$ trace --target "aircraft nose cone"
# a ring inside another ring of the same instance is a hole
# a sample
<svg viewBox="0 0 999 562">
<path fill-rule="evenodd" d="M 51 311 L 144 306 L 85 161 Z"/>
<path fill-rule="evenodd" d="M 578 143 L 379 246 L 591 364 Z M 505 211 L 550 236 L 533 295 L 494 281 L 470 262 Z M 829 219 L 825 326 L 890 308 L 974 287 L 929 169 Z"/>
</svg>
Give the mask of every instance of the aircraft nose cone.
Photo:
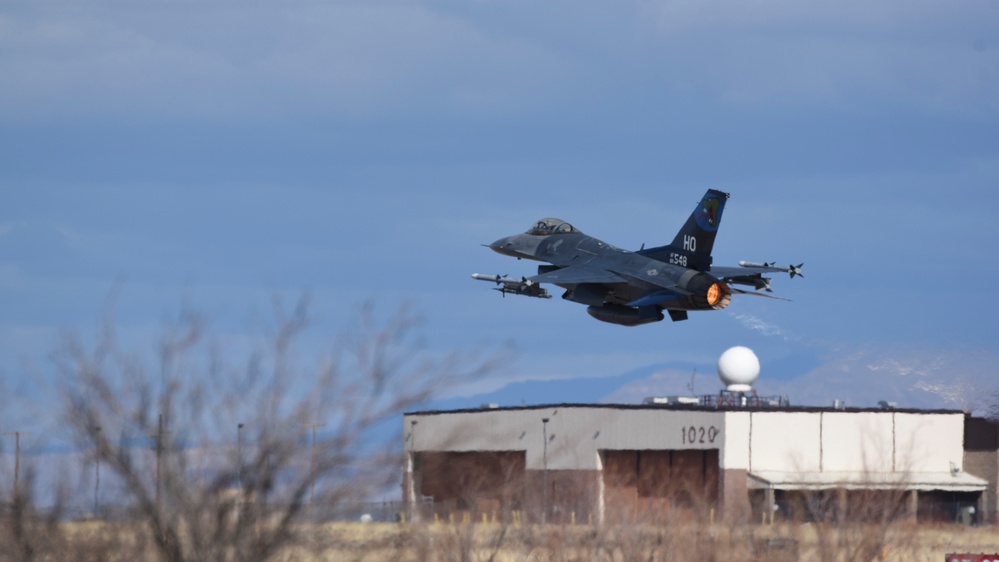
<svg viewBox="0 0 999 562">
<path fill-rule="evenodd" d="M 524 256 L 522 254 L 523 245 L 516 236 L 510 236 L 499 239 L 488 245 L 489 248 L 498 253 L 505 255 L 519 258 Z"/>
<path fill-rule="evenodd" d="M 508 236 L 495 241 L 487 246 L 491 249 L 498 252 L 503 253 L 502 249 L 508 248 L 511 244 Z"/>
</svg>

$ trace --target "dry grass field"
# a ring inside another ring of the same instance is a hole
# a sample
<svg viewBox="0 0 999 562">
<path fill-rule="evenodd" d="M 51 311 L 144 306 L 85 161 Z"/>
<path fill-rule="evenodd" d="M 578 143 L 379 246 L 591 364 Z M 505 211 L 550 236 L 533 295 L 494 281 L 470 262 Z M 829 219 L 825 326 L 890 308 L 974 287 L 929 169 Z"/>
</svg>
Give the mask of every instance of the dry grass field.
<svg viewBox="0 0 999 562">
<path fill-rule="evenodd" d="M 942 562 L 948 553 L 994 553 L 999 551 L 999 526 L 982 526 L 894 524 L 884 532 L 868 525 L 835 526 L 804 523 L 742 526 L 706 525 L 690 522 L 658 526 L 633 524 L 620 526 L 417 523 L 340 523 L 296 525 L 293 538 L 279 551 L 257 554 L 252 548 L 239 550 L 213 549 L 212 560 L 242 560 L 392 562 L 464 562 L 677 561 L 774 562 L 810 561 L 831 562 Z M 18 531 L 8 526 L 0 530 L 0 560 L 82 560 L 86 561 L 165 560 L 147 528 L 137 523 L 75 522 Z M 188 544 L 182 548 L 184 560 L 208 560 Z"/>
<path fill-rule="evenodd" d="M 868 529 L 857 527 L 846 529 L 822 529 L 810 524 L 782 524 L 740 527 L 681 525 L 660 528 L 634 525 L 603 528 L 591 526 L 523 526 L 430 524 L 426 525 L 356 524 L 339 523 L 322 526 L 314 529 L 314 545 L 319 548 L 303 559 L 320 560 L 393 561 L 397 560 L 526 562 L 531 561 L 674 561 L 707 560 L 744 561 L 827 560 L 940 562 L 951 552 L 993 553 L 999 551 L 999 528 L 950 525 L 907 525 L 890 529 L 884 546 L 878 545 L 869 559 L 863 551 L 863 544 L 870 539 Z"/>
<path fill-rule="evenodd" d="M 870 530 L 860 526 L 843 529 L 822 528 L 809 524 L 783 524 L 730 527 L 687 524 L 660 527 L 633 525 L 612 527 L 539 525 L 451 524 L 332 523 L 297 527 L 297 540 L 271 559 L 288 561 L 427 562 L 463 562 L 674 561 L 706 560 L 717 561 L 859 561 L 940 562 L 951 552 L 991 553 L 999 551 L 999 528 L 949 525 L 905 525 L 891 529 L 882 544 L 870 542 Z M 150 560 L 157 557 L 148 540 L 143 540 L 135 529 L 123 524 L 96 523 L 76 523 L 59 526 L 66 536 L 59 551 L 49 551 L 43 560 L 127 560 L 139 555 Z M 0 559 L 19 559 L 8 551 L 0 555 Z"/>
</svg>

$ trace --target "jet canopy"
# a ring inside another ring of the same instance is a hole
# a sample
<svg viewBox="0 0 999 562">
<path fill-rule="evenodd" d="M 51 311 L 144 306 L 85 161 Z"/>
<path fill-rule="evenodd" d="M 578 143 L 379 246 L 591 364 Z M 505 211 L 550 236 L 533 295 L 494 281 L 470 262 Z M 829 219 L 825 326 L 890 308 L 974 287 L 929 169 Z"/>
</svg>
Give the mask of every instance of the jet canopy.
<svg viewBox="0 0 999 562">
<path fill-rule="evenodd" d="M 541 235 L 541 236 L 554 234 L 579 233 L 572 225 L 558 218 L 545 218 L 536 222 L 527 232 L 527 234 L 534 235 Z"/>
</svg>

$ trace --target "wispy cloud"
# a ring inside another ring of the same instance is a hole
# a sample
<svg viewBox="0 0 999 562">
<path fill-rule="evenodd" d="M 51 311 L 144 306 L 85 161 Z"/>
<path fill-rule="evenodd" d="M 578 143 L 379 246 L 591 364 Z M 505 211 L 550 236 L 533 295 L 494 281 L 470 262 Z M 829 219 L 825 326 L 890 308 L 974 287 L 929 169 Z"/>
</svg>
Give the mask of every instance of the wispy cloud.
<svg viewBox="0 0 999 562">
<path fill-rule="evenodd" d="M 939 397 L 945 404 L 952 405 L 968 410 L 978 410 L 980 405 L 974 398 L 978 391 L 977 386 L 969 379 L 963 377 L 952 381 L 933 381 L 919 380 L 911 388 L 922 391 Z"/>
<path fill-rule="evenodd" d="M 757 317 L 747 314 L 735 314 L 734 317 L 745 327 L 768 337 L 778 337 L 787 340 L 793 339 L 785 330 L 774 324 L 765 321 Z"/>
<path fill-rule="evenodd" d="M 920 357 L 885 357 L 866 365 L 867 369 L 874 372 L 879 372 L 891 375 L 902 376 L 908 376 L 912 375 L 920 377 L 925 377 L 944 368 L 945 366 L 943 359 L 939 357 L 932 358 Z"/>
<path fill-rule="evenodd" d="M 533 3 L 345 2 L 304 1 L 238 9 L 230 2 L 176 3 L 159 13 L 135 5 L 124 11 L 108 0 L 96 0 L 73 12 L 50 10 L 25 2 L 16 17 L 5 18 L 0 73 L 10 79 L 0 97 L 0 115 L 13 119 L 26 113 L 37 118 L 81 112 L 106 115 L 199 116 L 254 118 L 264 111 L 356 117 L 357 112 L 378 115 L 427 112 L 497 114 L 556 110 L 590 94 L 595 102 L 622 91 L 632 95 L 638 83 L 660 100 L 664 94 L 694 92 L 700 97 L 745 107 L 811 103 L 826 105 L 870 98 L 962 111 L 969 107 L 995 110 L 995 77 L 988 71 L 989 6 L 978 2 L 913 8 L 912 3 L 892 0 L 877 10 L 858 0 L 820 7 L 781 0 L 746 4 L 725 0 L 721 9 L 707 9 L 698 2 L 641 3 L 614 7 L 592 0 L 573 3 L 573 9 L 536 8 Z M 591 78 L 612 69 L 617 79 L 598 83 Z M 705 30 L 716 32 L 705 44 Z M 651 61 L 660 71 L 647 72 Z M 930 52 L 937 43 L 950 46 Z M 903 13 L 908 25 L 896 23 Z"/>
<path fill-rule="evenodd" d="M 717 377 L 694 369 L 690 371 L 674 368 L 664 368 L 657 371 L 647 377 L 627 383 L 602 399 L 603 403 L 637 403 L 650 396 L 690 395 L 713 393 L 719 386 Z"/>
</svg>

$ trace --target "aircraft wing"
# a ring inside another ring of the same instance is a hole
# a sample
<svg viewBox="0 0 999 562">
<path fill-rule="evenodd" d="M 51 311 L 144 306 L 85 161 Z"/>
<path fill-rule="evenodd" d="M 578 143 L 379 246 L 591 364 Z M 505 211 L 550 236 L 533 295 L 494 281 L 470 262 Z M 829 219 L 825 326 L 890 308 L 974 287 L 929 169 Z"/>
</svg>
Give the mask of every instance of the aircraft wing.
<svg viewBox="0 0 999 562">
<path fill-rule="evenodd" d="M 593 283 L 600 284 L 627 283 L 626 279 L 608 270 L 597 267 L 582 265 L 566 267 L 529 277 L 527 280 L 538 283 L 567 284 L 576 284 Z"/>
<path fill-rule="evenodd" d="M 770 279 L 762 276 L 762 274 L 774 270 L 770 268 L 721 267 L 711 266 L 708 272 L 724 282 L 751 286 L 758 290 L 762 290 L 770 291 Z"/>
<path fill-rule="evenodd" d="M 584 265 L 563 268 L 528 278 L 529 281 L 540 283 L 571 284 L 596 283 L 602 284 L 629 283 L 627 279 L 606 269 Z M 676 299 L 689 294 L 671 282 L 665 284 L 659 279 L 654 277 L 644 278 L 648 282 L 658 285 L 663 288 L 650 291 L 627 305 L 638 307 L 649 306 Z"/>
<path fill-rule="evenodd" d="M 707 272 L 720 279 L 750 275 L 758 275 L 765 272 L 765 270 L 750 269 L 742 267 L 720 266 L 711 266 Z"/>
<path fill-rule="evenodd" d="M 791 278 L 798 276 L 803 276 L 801 270 L 803 264 L 786 266 L 780 266 L 773 263 L 767 263 L 759 264 L 740 260 L 738 267 L 724 266 L 710 266 L 708 272 L 723 281 L 751 286 L 758 290 L 763 289 L 770 292 L 770 278 L 763 277 L 764 273 L 782 272 L 790 274 Z"/>
<path fill-rule="evenodd" d="M 717 277 L 728 276 L 736 277 L 745 274 L 747 271 L 756 274 L 778 272 L 789 273 L 791 278 L 798 276 L 803 276 L 801 269 L 803 264 L 784 266 L 777 265 L 776 262 L 765 262 L 761 264 L 745 261 L 740 261 L 737 267 L 718 267 L 712 266 L 709 271 Z"/>
</svg>

